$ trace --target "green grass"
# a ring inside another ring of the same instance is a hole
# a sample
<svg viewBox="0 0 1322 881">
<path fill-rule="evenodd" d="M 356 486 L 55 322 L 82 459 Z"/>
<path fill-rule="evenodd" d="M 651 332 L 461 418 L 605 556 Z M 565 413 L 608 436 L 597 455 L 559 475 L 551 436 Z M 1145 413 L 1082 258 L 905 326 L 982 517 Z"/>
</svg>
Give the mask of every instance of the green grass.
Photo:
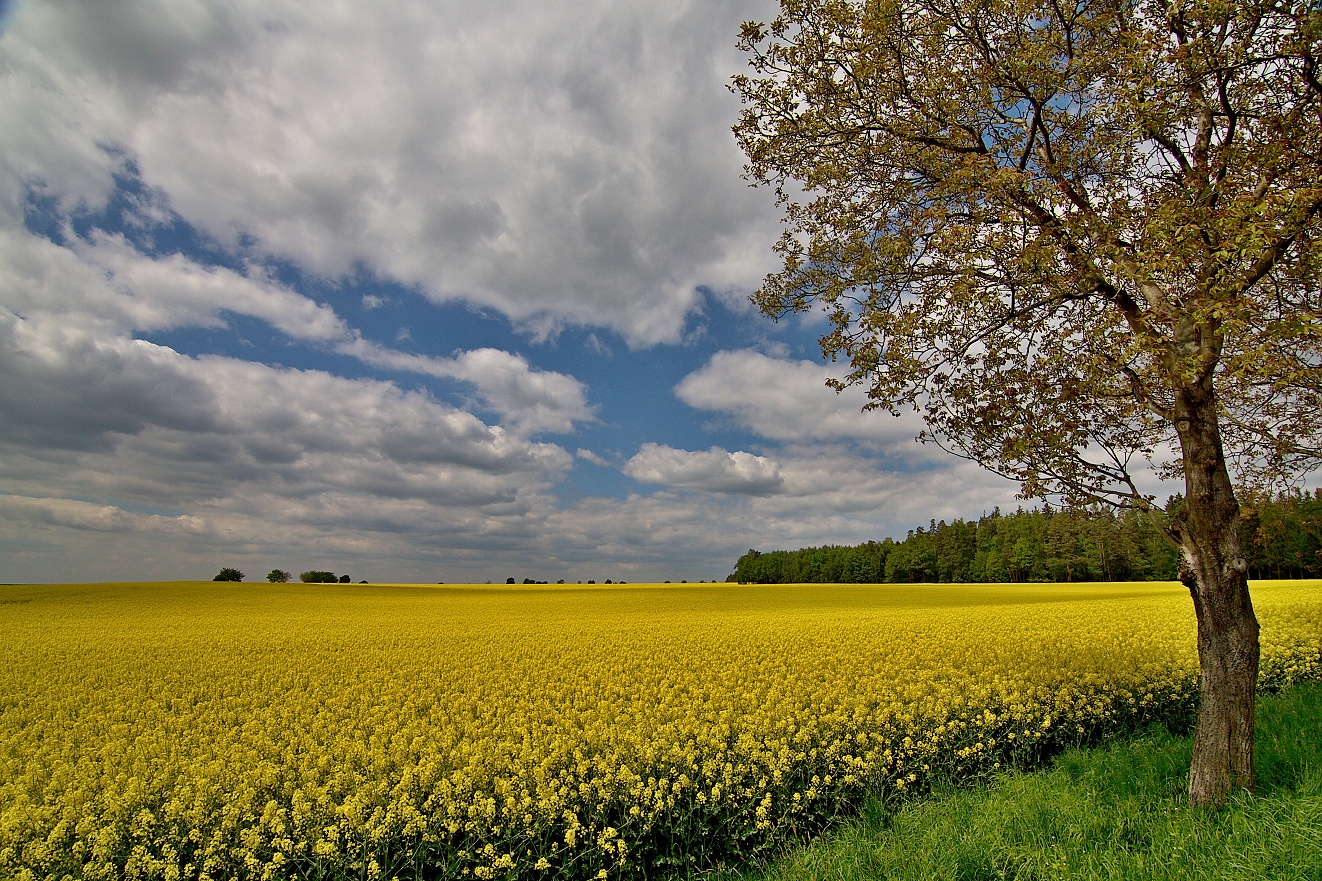
<svg viewBox="0 0 1322 881">
<path fill-rule="evenodd" d="M 709 877 L 727 881 L 802 881 L 806 879 L 896 879 L 970 881 L 989 879 L 1145 879 L 1320 881 L 1322 877 L 1322 683 L 1310 683 L 1260 701 L 1257 752 L 1258 792 L 1239 796 L 1224 810 L 1216 812 L 1190 810 L 1184 796 L 1192 740 L 1157 729 L 1130 740 L 1060 755 L 1048 771 L 1009 773 L 977 788 L 938 787 L 924 797 L 897 804 L 871 803 L 862 817 L 760 869 Z"/>
</svg>

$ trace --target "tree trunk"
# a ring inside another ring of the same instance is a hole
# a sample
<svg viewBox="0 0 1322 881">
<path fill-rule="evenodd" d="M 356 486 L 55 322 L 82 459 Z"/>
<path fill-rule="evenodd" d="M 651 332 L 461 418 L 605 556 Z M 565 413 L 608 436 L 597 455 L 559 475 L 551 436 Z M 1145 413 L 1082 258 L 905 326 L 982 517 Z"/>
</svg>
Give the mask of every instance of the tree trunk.
<svg viewBox="0 0 1322 881">
<path fill-rule="evenodd" d="M 1189 785 L 1191 806 L 1222 807 L 1235 789 L 1254 789 L 1253 753 L 1259 656 L 1259 627 L 1248 590 L 1247 565 L 1239 540 L 1239 507 L 1227 469 L 1217 419 L 1215 397 L 1210 376 L 1204 383 L 1176 394 L 1176 426 L 1182 449 L 1186 489 L 1186 508 L 1176 527 L 1181 546 L 1180 580 L 1190 589 L 1197 617 L 1197 639 L 1201 676 L 1201 691 Z"/>
</svg>

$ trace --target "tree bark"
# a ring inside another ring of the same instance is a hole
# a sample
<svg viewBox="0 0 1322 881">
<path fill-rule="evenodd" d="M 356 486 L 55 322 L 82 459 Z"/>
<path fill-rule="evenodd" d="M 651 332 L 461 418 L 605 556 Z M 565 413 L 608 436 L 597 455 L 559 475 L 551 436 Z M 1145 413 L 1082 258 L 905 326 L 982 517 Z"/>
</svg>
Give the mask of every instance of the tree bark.
<svg viewBox="0 0 1322 881">
<path fill-rule="evenodd" d="M 1249 594 L 1246 558 L 1242 552 L 1239 535 L 1239 507 L 1227 469 L 1217 419 L 1216 400 L 1210 375 L 1204 382 L 1176 393 L 1176 428 L 1181 443 L 1186 489 L 1185 510 L 1177 528 L 1181 549 L 1180 579 L 1189 588 L 1196 612 L 1201 691 L 1189 785 L 1189 803 L 1196 807 L 1220 807 L 1236 789 L 1252 791 L 1257 679 L 1260 654 L 1258 624 Z"/>
</svg>

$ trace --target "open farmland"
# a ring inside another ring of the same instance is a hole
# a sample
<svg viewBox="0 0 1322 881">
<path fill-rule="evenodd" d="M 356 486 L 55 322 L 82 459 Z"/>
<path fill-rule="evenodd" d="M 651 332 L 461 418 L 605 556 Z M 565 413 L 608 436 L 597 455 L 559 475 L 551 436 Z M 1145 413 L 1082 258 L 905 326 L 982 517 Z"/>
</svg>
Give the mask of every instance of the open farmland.
<svg viewBox="0 0 1322 881">
<path fill-rule="evenodd" d="M 0 586 L 0 877 L 37 878 L 525 877 L 572 878 L 644 876 L 751 854 L 781 836 L 812 827 L 869 792 L 918 787 L 931 775 L 979 775 L 1061 744 L 1188 713 L 1197 693 L 1192 611 L 1187 592 L 1173 584 L 960 586 L 719 585 L 496 587 L 223 584 L 209 583 Z M 1263 678 L 1270 686 L 1318 676 L 1322 666 L 1322 582 L 1257 582 L 1254 596 L 1263 625 Z"/>
</svg>

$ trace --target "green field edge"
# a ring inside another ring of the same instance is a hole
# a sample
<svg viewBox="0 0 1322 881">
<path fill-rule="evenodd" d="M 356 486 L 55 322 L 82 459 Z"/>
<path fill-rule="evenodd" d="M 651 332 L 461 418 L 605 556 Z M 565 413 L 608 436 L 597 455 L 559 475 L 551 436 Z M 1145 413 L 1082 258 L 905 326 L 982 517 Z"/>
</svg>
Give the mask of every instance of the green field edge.
<svg viewBox="0 0 1322 881">
<path fill-rule="evenodd" d="M 1259 699 L 1256 758 L 1257 793 L 1238 793 L 1221 812 L 1189 808 L 1186 795 L 1192 736 L 1159 724 L 1129 735 L 1117 734 L 1094 746 L 1070 748 L 1048 760 L 1043 768 L 1010 770 L 983 781 L 936 780 L 924 792 L 870 798 L 857 816 L 843 819 L 811 841 L 788 844 L 772 857 L 740 868 L 690 873 L 686 878 L 704 881 L 801 881 L 869 879 L 979 881 L 983 879 L 1154 879 L 1221 879 L 1241 881 L 1317 881 L 1322 878 L 1322 681 L 1307 681 Z"/>
</svg>

